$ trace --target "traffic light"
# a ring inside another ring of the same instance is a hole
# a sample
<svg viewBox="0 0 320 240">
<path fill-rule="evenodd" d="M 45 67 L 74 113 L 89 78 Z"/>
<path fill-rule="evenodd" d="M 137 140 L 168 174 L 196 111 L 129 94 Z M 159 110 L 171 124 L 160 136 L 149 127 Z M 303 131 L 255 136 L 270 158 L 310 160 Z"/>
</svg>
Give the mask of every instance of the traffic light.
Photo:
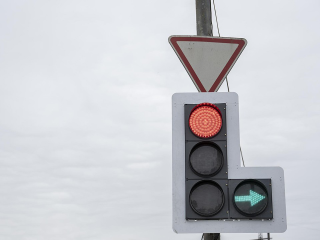
<svg viewBox="0 0 320 240">
<path fill-rule="evenodd" d="M 227 187 L 228 183 L 227 145 L 226 118 L 226 103 L 218 103 L 216 104 L 204 102 L 199 104 L 188 104 L 184 105 L 185 123 L 185 151 L 186 199 L 186 219 L 221 219 L 228 218 L 228 191 Z"/>
<path fill-rule="evenodd" d="M 192 220 L 211 219 L 272 219 L 271 183 L 271 179 L 251 180 L 246 179 L 236 180 L 228 180 L 228 173 L 227 148 L 226 103 L 212 103 L 205 102 L 198 104 L 184 104 L 185 130 L 185 147 L 186 151 L 185 155 L 186 195 L 186 219 Z"/>
<path fill-rule="evenodd" d="M 230 197 L 229 199 L 230 213 L 230 218 L 235 219 L 273 219 L 272 196 L 271 179 L 244 179 L 238 180 L 234 179 L 230 179 L 228 185 Z"/>
<path fill-rule="evenodd" d="M 250 168 L 241 168 L 240 163 L 239 114 L 238 97 L 236 93 L 182 93 L 172 95 L 173 119 L 172 125 L 173 129 L 173 176 L 173 228 L 176 233 L 223 233 L 232 232 L 236 233 L 247 232 L 284 232 L 286 228 L 286 219 L 283 170 L 278 167 Z"/>
</svg>

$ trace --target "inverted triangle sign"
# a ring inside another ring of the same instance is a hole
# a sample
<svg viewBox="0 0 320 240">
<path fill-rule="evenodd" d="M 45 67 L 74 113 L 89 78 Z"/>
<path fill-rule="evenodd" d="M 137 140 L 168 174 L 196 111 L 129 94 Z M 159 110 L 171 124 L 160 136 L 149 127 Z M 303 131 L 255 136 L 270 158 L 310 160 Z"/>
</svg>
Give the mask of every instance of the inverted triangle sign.
<svg viewBox="0 0 320 240">
<path fill-rule="evenodd" d="M 244 49 L 247 43 L 246 39 L 240 38 L 222 38 L 198 36 L 169 36 L 169 42 L 197 88 L 201 92 L 216 92 L 219 88 Z"/>
</svg>

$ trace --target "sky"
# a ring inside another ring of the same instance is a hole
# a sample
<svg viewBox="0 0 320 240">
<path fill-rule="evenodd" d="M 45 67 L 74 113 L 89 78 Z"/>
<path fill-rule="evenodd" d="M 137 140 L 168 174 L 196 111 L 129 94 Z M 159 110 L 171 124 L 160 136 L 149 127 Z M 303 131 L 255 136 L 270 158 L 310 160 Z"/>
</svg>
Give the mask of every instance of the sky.
<svg viewBox="0 0 320 240">
<path fill-rule="evenodd" d="M 45 1 L 35 0 L 2 1 L 0 3 L 0 239 L 13 240 L 106 240 L 148 240 L 200 240 L 202 234 L 175 234 L 172 229 L 171 96 L 177 92 L 197 92 L 195 87 L 168 42 L 170 35 L 196 35 L 195 0 L 132 1 L 70 0 Z M 285 233 L 270 235 L 274 239 L 288 240 L 297 239 L 319 240 L 320 230 L 319 180 L 320 90 L 319 74 L 320 52 L 319 12 L 320 2 L 316 0 L 295 1 L 215 0 L 221 36 L 244 38 L 249 42 L 228 76 L 230 91 L 238 93 L 240 110 L 240 140 L 246 166 L 281 166 L 285 173 L 287 218 L 288 228 Z M 257 238 L 258 234 L 221 234 L 223 240 L 237 239 L 242 240 Z M 227 88 L 224 82 L 219 92 L 226 92 Z M 218 35 L 214 21 L 213 34 Z"/>
</svg>

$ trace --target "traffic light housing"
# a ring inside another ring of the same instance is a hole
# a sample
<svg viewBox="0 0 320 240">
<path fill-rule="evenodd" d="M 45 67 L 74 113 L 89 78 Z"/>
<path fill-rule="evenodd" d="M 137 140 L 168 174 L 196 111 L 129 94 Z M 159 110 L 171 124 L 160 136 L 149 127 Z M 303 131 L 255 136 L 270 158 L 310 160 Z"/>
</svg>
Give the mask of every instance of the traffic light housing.
<svg viewBox="0 0 320 240">
<path fill-rule="evenodd" d="M 230 179 L 228 182 L 229 193 L 230 197 L 229 199 L 230 219 L 273 219 L 272 196 L 271 179 Z"/>
<path fill-rule="evenodd" d="M 188 104 L 184 105 L 185 124 L 185 169 L 186 181 L 185 185 L 186 189 L 186 219 L 194 220 L 203 219 L 223 219 L 228 218 L 228 191 L 227 187 L 228 183 L 227 144 L 226 119 L 226 104 L 222 103 L 214 104 L 205 102 L 198 104 Z"/>
<path fill-rule="evenodd" d="M 283 170 L 279 167 L 259 168 L 242 168 L 240 164 L 239 117 L 238 98 L 237 93 L 180 93 L 173 95 L 173 188 L 173 228 L 175 232 L 205 233 L 242 232 L 285 232 L 286 226 L 284 184 Z"/>
</svg>

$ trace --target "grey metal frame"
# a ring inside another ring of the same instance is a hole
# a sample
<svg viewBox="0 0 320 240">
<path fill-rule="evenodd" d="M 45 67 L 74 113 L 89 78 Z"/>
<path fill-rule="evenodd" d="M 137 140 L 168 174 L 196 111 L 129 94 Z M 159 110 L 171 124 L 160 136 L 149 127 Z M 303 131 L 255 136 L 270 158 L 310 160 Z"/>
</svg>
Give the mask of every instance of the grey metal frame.
<svg viewBox="0 0 320 240">
<path fill-rule="evenodd" d="M 284 180 L 284 170 L 280 167 L 241 167 L 240 158 L 239 112 L 238 95 L 235 93 L 207 92 L 205 93 L 177 93 L 172 96 L 172 163 L 173 219 L 173 230 L 177 233 L 257 233 L 265 232 L 274 233 L 278 233 L 286 231 L 287 226 L 286 219 L 285 189 Z M 273 219 L 269 220 L 249 220 L 245 219 L 237 220 L 205 220 L 189 221 L 185 219 L 185 154 L 184 123 L 184 104 L 198 104 L 203 102 L 218 103 L 227 103 L 227 113 L 228 144 L 227 149 L 228 163 L 229 179 L 260 179 L 267 178 L 272 180 Z"/>
</svg>

